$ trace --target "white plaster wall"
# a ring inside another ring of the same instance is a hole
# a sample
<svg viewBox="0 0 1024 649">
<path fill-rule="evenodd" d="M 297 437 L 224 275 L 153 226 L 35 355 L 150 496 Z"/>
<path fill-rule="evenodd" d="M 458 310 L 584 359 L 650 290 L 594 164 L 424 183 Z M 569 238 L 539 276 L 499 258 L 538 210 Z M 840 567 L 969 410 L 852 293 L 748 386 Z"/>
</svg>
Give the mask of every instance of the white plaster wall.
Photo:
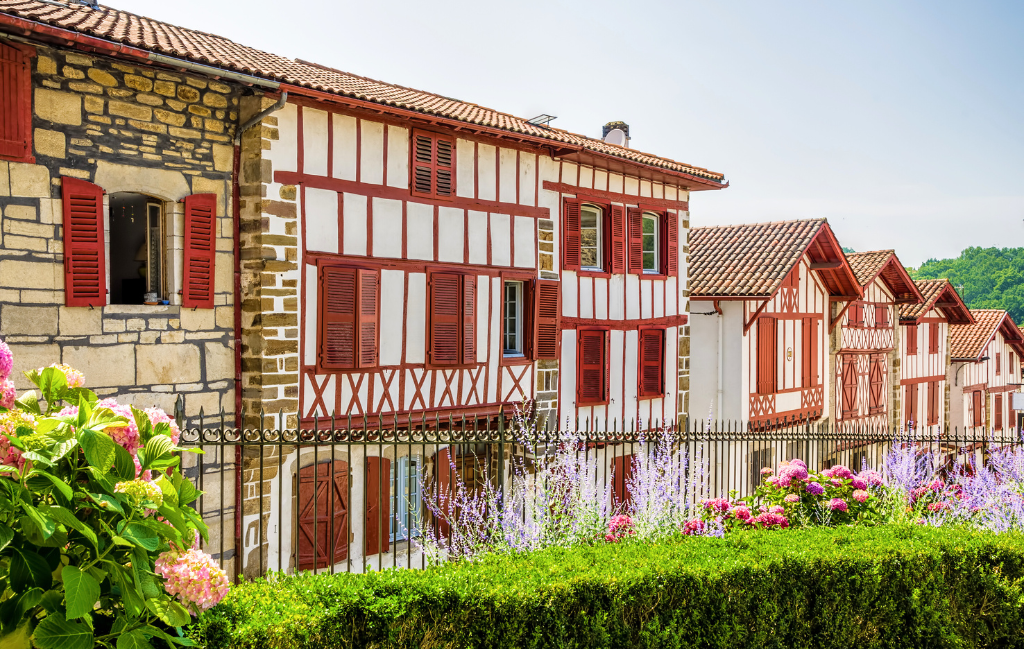
<svg viewBox="0 0 1024 649">
<path fill-rule="evenodd" d="M 408 259 L 427 260 L 433 260 L 434 254 L 434 210 L 433 206 L 409 201 L 406 205 L 406 220 L 407 224 L 406 241 L 406 251 Z"/>
<path fill-rule="evenodd" d="M 328 112 L 307 107 L 303 107 L 302 115 L 303 131 L 303 169 L 305 173 L 323 176 L 327 176 L 328 158 Z"/>
<path fill-rule="evenodd" d="M 510 216 L 506 214 L 490 214 L 490 236 L 491 264 L 497 266 L 507 266 L 511 265 L 511 234 L 510 229 L 511 225 Z"/>
<path fill-rule="evenodd" d="M 440 207 L 438 211 L 438 261 L 462 263 L 465 255 L 464 232 L 466 218 L 464 210 L 450 207 Z"/>
<path fill-rule="evenodd" d="M 514 219 L 514 233 L 515 251 L 514 266 L 521 268 L 534 268 L 536 264 L 536 254 L 537 242 L 536 221 L 533 217 L 517 216 Z"/>
<path fill-rule="evenodd" d="M 278 123 L 278 140 L 273 142 L 271 149 L 262 153 L 272 164 L 272 168 L 276 171 L 297 171 L 297 106 L 293 104 L 286 104 L 283 108 L 275 113 Z"/>
<path fill-rule="evenodd" d="M 405 272 L 398 270 L 381 269 L 380 317 L 379 322 L 380 348 L 379 361 L 381 366 L 398 365 L 402 363 L 402 341 L 405 300 Z"/>
<path fill-rule="evenodd" d="M 475 180 L 475 146 L 473 142 L 465 139 L 456 139 L 456 195 L 465 198 L 474 198 Z"/>
<path fill-rule="evenodd" d="M 373 207 L 373 253 L 375 257 L 383 257 L 402 258 L 402 201 L 374 197 L 372 201 Z"/>
<path fill-rule="evenodd" d="M 367 252 L 367 216 L 368 210 L 367 197 L 359 194 L 345 193 L 343 197 L 343 252 L 347 255 L 365 256 Z"/>
<path fill-rule="evenodd" d="M 467 214 L 468 226 L 469 250 L 469 263 L 482 265 L 487 263 L 488 229 L 488 214 L 484 212 L 469 210 Z"/>
<path fill-rule="evenodd" d="M 719 322 L 720 316 L 714 312 L 711 302 L 697 301 L 692 303 L 689 322 L 690 330 L 690 387 L 689 402 L 691 419 L 706 419 L 709 405 L 713 406 L 715 419 L 721 415 L 717 411 L 718 356 Z M 702 315 L 710 312 L 714 315 Z"/>
<path fill-rule="evenodd" d="M 399 188 L 408 188 L 410 176 L 409 167 L 409 143 L 410 137 L 408 129 L 393 125 L 388 125 L 387 152 L 387 185 Z"/>
<path fill-rule="evenodd" d="M 337 114 L 332 114 L 331 118 L 333 134 L 333 166 L 332 171 L 334 177 L 352 181 L 356 181 L 357 155 L 357 120 L 353 117 Z"/>
<path fill-rule="evenodd" d="M 408 279 L 409 284 L 406 334 L 406 363 L 425 363 L 426 308 L 426 273 L 410 273 Z"/>
<path fill-rule="evenodd" d="M 306 207 L 305 212 L 306 246 L 308 250 L 329 253 L 337 253 L 339 236 L 338 227 L 338 192 L 331 190 L 325 190 L 313 188 L 305 188 L 305 195 Z"/>
<path fill-rule="evenodd" d="M 362 183 L 377 184 L 383 184 L 384 142 L 384 124 L 365 120 L 360 120 L 360 179 Z"/>
</svg>

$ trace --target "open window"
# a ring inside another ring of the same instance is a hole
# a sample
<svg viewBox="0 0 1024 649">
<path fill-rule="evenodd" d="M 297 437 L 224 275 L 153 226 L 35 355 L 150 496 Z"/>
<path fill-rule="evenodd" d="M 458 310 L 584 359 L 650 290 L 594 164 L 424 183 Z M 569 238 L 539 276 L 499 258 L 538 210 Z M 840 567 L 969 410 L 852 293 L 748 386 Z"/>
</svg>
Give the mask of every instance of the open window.
<svg viewBox="0 0 1024 649">
<path fill-rule="evenodd" d="M 526 357 L 528 351 L 526 337 L 529 330 L 528 324 L 525 322 L 528 311 L 526 304 L 528 283 L 520 280 L 506 280 L 504 284 L 503 303 L 503 317 L 502 334 L 503 356 L 507 358 L 521 358 Z"/>
<path fill-rule="evenodd" d="M 165 300 L 170 301 L 170 288 L 165 282 L 165 261 L 167 257 L 166 232 L 164 224 L 162 203 L 145 195 L 132 193 L 115 193 L 110 196 L 109 204 L 110 260 L 109 272 L 111 304 L 157 304 Z"/>
<path fill-rule="evenodd" d="M 560 281 L 510 277 L 504 280 L 502 299 L 502 342 L 503 358 L 513 361 L 517 359 L 538 360 L 558 360 L 558 348 L 560 300 Z"/>
</svg>

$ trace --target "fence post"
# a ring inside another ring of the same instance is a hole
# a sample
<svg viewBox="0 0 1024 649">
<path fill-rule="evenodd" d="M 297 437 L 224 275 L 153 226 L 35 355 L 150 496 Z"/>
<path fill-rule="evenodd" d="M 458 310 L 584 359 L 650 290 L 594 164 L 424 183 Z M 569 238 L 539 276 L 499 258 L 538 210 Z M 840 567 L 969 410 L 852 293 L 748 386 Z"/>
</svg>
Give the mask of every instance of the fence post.
<svg viewBox="0 0 1024 649">
<path fill-rule="evenodd" d="M 179 430 L 184 430 L 184 401 L 183 396 L 179 393 L 175 402 L 174 411 L 174 418 Z"/>
</svg>

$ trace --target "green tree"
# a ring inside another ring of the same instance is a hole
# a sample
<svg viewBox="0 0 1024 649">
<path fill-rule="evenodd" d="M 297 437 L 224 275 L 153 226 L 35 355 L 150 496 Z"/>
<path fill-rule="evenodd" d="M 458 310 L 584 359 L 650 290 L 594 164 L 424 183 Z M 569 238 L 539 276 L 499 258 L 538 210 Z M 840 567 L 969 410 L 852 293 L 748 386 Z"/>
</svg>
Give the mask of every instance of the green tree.
<svg viewBox="0 0 1024 649">
<path fill-rule="evenodd" d="M 964 250 L 957 259 L 929 259 L 917 269 L 907 268 L 914 280 L 942 278 L 947 279 L 957 288 L 965 302 L 971 309 L 988 308 L 1006 309 L 1017 324 L 1024 324 L 1024 248 L 988 248 L 972 247 Z"/>
</svg>

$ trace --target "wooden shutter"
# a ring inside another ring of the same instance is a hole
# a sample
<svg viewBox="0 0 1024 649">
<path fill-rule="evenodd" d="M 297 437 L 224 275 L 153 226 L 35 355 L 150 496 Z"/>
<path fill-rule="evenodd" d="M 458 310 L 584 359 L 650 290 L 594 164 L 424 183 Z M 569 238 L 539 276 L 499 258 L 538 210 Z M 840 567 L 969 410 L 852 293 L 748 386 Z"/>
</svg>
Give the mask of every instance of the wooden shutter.
<svg viewBox="0 0 1024 649">
<path fill-rule="evenodd" d="M 875 414 L 884 412 L 885 401 L 884 397 L 885 377 L 884 357 L 876 355 L 872 357 L 870 361 L 869 378 L 869 414 Z"/>
<path fill-rule="evenodd" d="M 907 326 L 907 340 L 906 347 L 908 355 L 912 355 L 917 354 L 917 336 L 918 330 L 917 325 L 913 323 Z"/>
<path fill-rule="evenodd" d="M 876 328 L 887 328 L 889 325 L 889 314 L 888 307 L 884 306 L 875 306 L 875 324 Z"/>
<path fill-rule="evenodd" d="M 643 274 L 643 214 L 641 210 L 632 207 L 628 212 L 628 273 Z"/>
<path fill-rule="evenodd" d="M 358 273 L 359 286 L 358 309 L 358 367 L 362 368 L 375 367 L 378 363 L 378 340 L 379 336 L 378 315 L 379 293 L 379 275 L 377 271 L 360 269 Z"/>
<path fill-rule="evenodd" d="M 939 323 L 932 322 L 929 326 L 928 334 L 929 338 L 928 345 L 930 354 L 934 354 L 939 352 L 939 343 L 940 327 Z"/>
<path fill-rule="evenodd" d="M 563 254 L 563 265 L 566 270 L 580 270 L 581 260 L 581 224 L 580 201 L 572 199 L 566 199 L 564 203 L 564 217 Z"/>
<path fill-rule="evenodd" d="M 460 355 L 460 343 L 459 336 L 461 312 L 460 293 L 461 275 L 452 273 L 430 273 L 430 363 L 436 365 L 455 365 L 459 363 Z"/>
<path fill-rule="evenodd" d="M 462 350 L 461 363 L 466 364 L 476 363 L 476 328 L 475 323 L 477 276 L 473 275 L 463 275 L 462 280 L 462 300 L 463 304 L 462 315 Z M 527 309 L 523 309 L 524 316 Z"/>
<path fill-rule="evenodd" d="M 997 352 L 995 354 L 995 373 L 997 376 L 1001 374 L 1001 353 Z"/>
<path fill-rule="evenodd" d="M 611 273 L 617 273 L 621 274 L 626 272 L 626 224 L 625 207 L 618 205 L 613 205 L 610 209 L 610 245 Z"/>
<path fill-rule="evenodd" d="M 299 476 L 298 555 L 298 569 L 320 569 L 345 560 L 348 555 L 349 540 L 348 521 L 348 485 L 349 473 L 347 463 L 339 460 L 323 462 L 301 469 Z"/>
<path fill-rule="evenodd" d="M 602 403 L 606 400 L 605 336 L 605 331 L 584 330 L 579 332 L 579 341 L 577 353 L 577 382 L 578 386 L 577 405 L 582 405 Z"/>
<path fill-rule="evenodd" d="M 916 428 L 919 423 L 918 418 L 918 402 L 919 392 L 917 383 L 907 385 L 907 406 L 906 410 L 907 416 L 907 423 L 908 428 Z"/>
<path fill-rule="evenodd" d="M 629 483 L 632 477 L 634 460 L 634 454 L 616 456 L 613 460 L 613 486 L 612 484 L 613 505 L 622 505 L 624 510 L 631 504 L 631 494 L 629 488 Z"/>
<path fill-rule="evenodd" d="M 366 555 L 371 556 L 389 550 L 391 516 L 390 507 L 391 465 L 390 459 L 374 456 L 366 457 L 366 475 L 365 488 L 366 516 L 365 521 Z"/>
<path fill-rule="evenodd" d="M 99 186 L 74 178 L 62 177 L 62 196 L 64 220 L 64 252 L 65 296 L 66 306 L 89 306 L 98 307 L 106 305 L 106 281 L 103 209 L 103 191 Z"/>
<path fill-rule="evenodd" d="M 1003 426 L 1003 397 L 1000 393 L 994 396 L 993 429 L 996 430 L 1002 430 Z"/>
<path fill-rule="evenodd" d="M 0 157 L 25 160 L 31 157 L 31 91 L 29 59 L 20 49 L 0 43 Z"/>
<path fill-rule="evenodd" d="M 558 360 L 559 356 L 558 348 L 560 327 L 560 282 L 553 280 L 535 280 L 533 294 L 534 308 L 533 329 L 534 339 L 532 345 L 534 353 L 534 358 L 542 360 Z"/>
<path fill-rule="evenodd" d="M 215 194 L 194 194 L 184 198 L 184 225 L 185 229 L 184 248 L 184 269 L 182 306 L 188 308 L 214 308 L 216 237 L 216 210 L 217 198 Z"/>
<path fill-rule="evenodd" d="M 757 321 L 757 394 L 772 394 L 776 392 L 777 380 L 777 319 L 769 317 L 760 317 Z"/>
<path fill-rule="evenodd" d="M 646 329 L 639 332 L 640 361 L 639 374 L 639 388 L 641 397 L 657 397 L 663 395 L 664 357 L 664 330 L 658 329 Z"/>
<path fill-rule="evenodd" d="M 938 423 L 939 384 L 937 381 L 932 381 L 928 383 L 928 412 L 927 425 L 937 425 Z"/>
<path fill-rule="evenodd" d="M 818 322 L 816 318 L 806 316 L 802 321 L 802 388 L 814 387 L 818 385 Z"/>
<path fill-rule="evenodd" d="M 414 130 L 412 140 L 412 194 L 423 196 L 441 198 L 450 198 L 454 196 L 454 141 L 450 138 L 437 134 Z"/>
<path fill-rule="evenodd" d="M 973 426 L 977 427 L 983 425 L 982 400 L 982 393 L 979 389 L 972 393 L 973 419 Z"/>
<path fill-rule="evenodd" d="M 678 275 L 678 249 L 679 245 L 678 222 L 679 219 L 678 214 L 667 212 L 660 218 L 664 224 L 662 231 L 662 267 L 665 274 L 670 276 L 674 276 Z"/>
<path fill-rule="evenodd" d="M 354 269 L 331 267 L 321 268 L 320 315 L 320 366 L 324 369 L 352 369 L 356 367 L 358 286 L 359 282 L 358 272 Z"/>
<path fill-rule="evenodd" d="M 857 398 L 857 384 L 856 361 L 855 357 L 851 356 L 843 356 L 842 361 L 841 389 L 842 395 L 842 417 L 846 419 L 855 417 L 858 413 Z"/>
</svg>

